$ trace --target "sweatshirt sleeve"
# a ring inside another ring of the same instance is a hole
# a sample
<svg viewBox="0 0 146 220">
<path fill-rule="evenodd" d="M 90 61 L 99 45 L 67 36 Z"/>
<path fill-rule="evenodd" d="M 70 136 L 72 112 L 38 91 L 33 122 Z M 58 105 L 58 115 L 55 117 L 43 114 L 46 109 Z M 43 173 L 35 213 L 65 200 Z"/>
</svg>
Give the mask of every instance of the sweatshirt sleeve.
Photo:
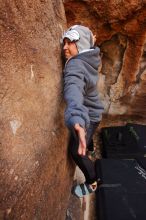
<svg viewBox="0 0 146 220">
<path fill-rule="evenodd" d="M 64 97 L 67 104 L 67 106 L 65 112 L 65 122 L 68 128 L 71 129 L 72 129 L 75 124 L 78 123 L 84 128 L 87 128 L 89 125 L 90 121 L 88 113 L 88 109 L 85 105 L 84 107 L 84 98 L 85 88 L 86 84 L 85 75 L 82 69 L 81 68 L 81 63 L 77 60 L 71 60 L 67 65 L 64 72 Z"/>
</svg>

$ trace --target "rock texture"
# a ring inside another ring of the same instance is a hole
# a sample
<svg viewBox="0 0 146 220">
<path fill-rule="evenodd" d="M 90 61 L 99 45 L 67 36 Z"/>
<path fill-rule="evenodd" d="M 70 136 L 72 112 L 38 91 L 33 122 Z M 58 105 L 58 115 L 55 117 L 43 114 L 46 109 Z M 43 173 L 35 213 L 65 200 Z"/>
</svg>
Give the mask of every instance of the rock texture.
<svg viewBox="0 0 146 220">
<path fill-rule="evenodd" d="M 136 0 L 115 0 L 111 1 L 105 0 L 106 1 L 85 0 L 81 1 L 71 0 L 65 0 L 64 3 L 67 19 L 68 26 L 75 24 L 81 24 L 89 26 L 97 38 L 96 44 L 101 47 L 102 61 L 102 66 L 100 76 L 99 88 L 105 107 L 105 117 L 102 119 L 109 120 L 114 118 L 119 120 L 123 118 L 125 120 L 137 120 L 146 123 L 146 86 L 145 88 L 146 80 L 146 1 Z"/>
<path fill-rule="evenodd" d="M 66 210 L 73 173 L 73 168 L 72 164 L 68 163 L 67 150 L 67 131 L 64 126 L 63 117 L 63 104 L 61 91 L 62 67 L 60 42 L 60 38 L 63 30 L 66 26 L 66 22 L 63 5 L 61 0 L 18 0 L 4 1 L 0 0 L 0 5 L 0 101 L 0 219 L 47 220 L 57 220 L 65 219 Z"/>
</svg>

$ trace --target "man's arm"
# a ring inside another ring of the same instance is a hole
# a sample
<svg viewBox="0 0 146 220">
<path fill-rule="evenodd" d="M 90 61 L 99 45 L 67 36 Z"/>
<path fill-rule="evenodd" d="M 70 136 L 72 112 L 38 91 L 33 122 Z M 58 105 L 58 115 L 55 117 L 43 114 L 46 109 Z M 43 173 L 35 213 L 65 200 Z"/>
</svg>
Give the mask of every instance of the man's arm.
<svg viewBox="0 0 146 220">
<path fill-rule="evenodd" d="M 88 110 L 86 106 L 84 106 L 84 102 L 85 88 L 86 84 L 84 72 L 83 73 L 80 66 L 81 64 L 76 60 L 74 64 L 75 65 L 69 65 L 67 69 L 66 70 L 64 80 L 64 97 L 66 101 L 67 105 L 65 113 L 65 120 L 66 124 L 70 130 L 74 129 L 78 135 L 79 140 L 79 144 L 78 153 L 83 156 L 86 154 L 86 133 L 85 131 L 89 125 L 90 121 L 88 113 Z"/>
<path fill-rule="evenodd" d="M 86 129 L 89 125 L 90 121 L 88 113 L 88 109 L 84 104 L 85 87 L 86 85 L 85 75 L 84 72 L 82 72 L 80 65 L 82 64 L 76 60 L 75 63 L 73 60 L 72 62 L 74 63 L 69 63 L 66 69 L 64 79 L 64 97 L 67 104 L 65 112 L 65 121 L 68 128 L 71 129 L 73 128 L 75 124 L 80 124 L 80 126 Z"/>
</svg>

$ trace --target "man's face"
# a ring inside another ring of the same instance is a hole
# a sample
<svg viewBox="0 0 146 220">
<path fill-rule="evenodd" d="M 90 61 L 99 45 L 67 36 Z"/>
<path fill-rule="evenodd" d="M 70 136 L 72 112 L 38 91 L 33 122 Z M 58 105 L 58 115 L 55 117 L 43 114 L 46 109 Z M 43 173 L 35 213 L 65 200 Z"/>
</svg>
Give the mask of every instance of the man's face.
<svg viewBox="0 0 146 220">
<path fill-rule="evenodd" d="M 78 54 L 78 49 L 77 51 L 76 43 L 75 42 L 71 42 L 69 39 L 65 38 L 63 42 L 64 42 L 64 46 L 63 47 L 65 58 L 68 59 L 72 57 L 73 56 L 74 56 Z"/>
</svg>

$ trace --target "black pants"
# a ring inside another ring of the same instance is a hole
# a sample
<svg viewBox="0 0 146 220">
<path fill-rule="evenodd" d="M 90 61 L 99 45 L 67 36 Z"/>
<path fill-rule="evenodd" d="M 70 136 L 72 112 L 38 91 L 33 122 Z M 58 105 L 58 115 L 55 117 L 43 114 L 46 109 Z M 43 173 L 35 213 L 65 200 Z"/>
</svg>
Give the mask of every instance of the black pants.
<svg viewBox="0 0 146 220">
<path fill-rule="evenodd" d="M 91 161 L 87 155 L 83 156 L 79 155 L 78 152 L 79 140 L 78 136 L 75 132 L 71 132 L 71 134 L 69 144 L 69 153 L 71 153 L 72 158 L 82 171 L 85 177 L 87 183 L 90 184 L 97 180 L 95 169 L 95 165 L 93 161 Z M 91 121 L 90 126 L 87 131 L 86 138 L 87 149 L 91 144 L 93 135 L 95 131 L 99 124 L 99 123 L 92 122 Z"/>
</svg>

